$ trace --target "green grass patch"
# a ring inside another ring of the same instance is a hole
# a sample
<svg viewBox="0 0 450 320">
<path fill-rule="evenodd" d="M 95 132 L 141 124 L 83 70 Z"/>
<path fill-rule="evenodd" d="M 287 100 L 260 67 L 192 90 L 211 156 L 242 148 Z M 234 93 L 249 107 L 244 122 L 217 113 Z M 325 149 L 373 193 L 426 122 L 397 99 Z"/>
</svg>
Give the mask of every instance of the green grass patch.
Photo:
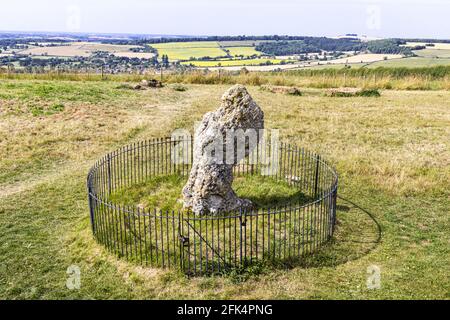
<svg viewBox="0 0 450 320">
<path fill-rule="evenodd" d="M 47 116 L 62 112 L 65 108 L 64 104 L 60 103 L 57 103 L 45 108 L 42 106 L 32 106 L 30 109 L 33 116 Z"/>
<path fill-rule="evenodd" d="M 17 81 L 15 82 L 0 82 L 0 99 L 9 99 L 13 98 L 25 101 L 31 101 L 35 102 L 36 100 L 53 101 L 80 101 L 94 103 L 110 100 L 120 96 L 129 95 L 126 91 L 117 91 L 112 85 L 106 86 L 102 85 L 99 83 L 81 83 L 74 85 L 73 83 L 61 81 L 46 82 L 38 81 Z"/>
<path fill-rule="evenodd" d="M 167 176 L 160 176 L 152 178 L 144 183 L 138 184 L 122 189 L 111 194 L 109 200 L 118 204 L 130 206 L 138 206 L 148 209 L 166 212 L 182 210 L 182 189 L 187 181 L 186 177 L 178 175 L 171 175 Z M 276 207 L 294 203 L 299 204 L 305 203 L 308 199 L 305 195 L 286 182 L 278 181 L 272 178 L 258 175 L 249 175 L 245 176 L 239 176 L 234 179 L 233 188 L 239 197 L 249 199 L 254 203 L 256 208 Z"/>
</svg>

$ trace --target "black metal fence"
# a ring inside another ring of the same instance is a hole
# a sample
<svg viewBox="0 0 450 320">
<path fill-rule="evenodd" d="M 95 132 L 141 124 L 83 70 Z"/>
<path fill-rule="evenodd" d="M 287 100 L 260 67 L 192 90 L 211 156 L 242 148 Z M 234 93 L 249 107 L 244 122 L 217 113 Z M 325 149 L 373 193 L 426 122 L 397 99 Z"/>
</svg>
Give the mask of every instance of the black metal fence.
<svg viewBox="0 0 450 320">
<path fill-rule="evenodd" d="M 318 155 L 298 147 L 281 143 L 274 145 L 258 146 L 252 154 L 234 167 L 234 175 L 266 175 L 270 179 L 289 184 L 304 196 L 305 201 L 292 203 L 278 207 L 268 207 L 245 211 L 233 211 L 214 216 L 197 216 L 185 211 L 163 211 L 156 208 L 144 208 L 113 203 L 109 198 L 112 193 L 145 181 L 153 177 L 177 174 L 187 177 L 190 171 L 192 160 L 192 139 L 176 138 L 155 139 L 131 144 L 110 153 L 95 163 L 88 174 L 87 183 L 91 223 L 94 237 L 112 252 L 128 260 L 155 267 L 175 267 L 194 275 L 216 273 L 247 266 L 259 261 L 293 262 L 315 251 L 332 236 L 335 224 L 338 177 L 334 169 Z"/>
</svg>

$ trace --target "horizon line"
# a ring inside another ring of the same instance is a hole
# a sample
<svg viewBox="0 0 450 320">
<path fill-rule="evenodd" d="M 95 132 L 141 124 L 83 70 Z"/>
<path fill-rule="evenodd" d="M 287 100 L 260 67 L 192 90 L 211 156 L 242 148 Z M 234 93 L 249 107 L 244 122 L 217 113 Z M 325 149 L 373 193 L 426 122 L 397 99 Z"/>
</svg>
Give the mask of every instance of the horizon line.
<svg viewBox="0 0 450 320">
<path fill-rule="evenodd" d="M 193 38 L 197 37 L 201 38 L 218 37 L 236 37 L 240 36 L 247 37 L 281 36 L 300 37 L 321 37 L 330 38 L 344 36 L 350 36 L 355 34 L 359 37 L 377 38 L 388 39 L 423 39 L 446 40 L 450 40 L 450 38 L 420 37 L 421 36 L 411 37 L 397 37 L 375 36 L 370 36 L 363 34 L 353 33 L 351 32 L 340 35 L 329 36 L 325 35 L 305 35 L 283 34 L 230 34 L 226 35 L 222 34 L 210 35 L 178 34 L 146 33 L 120 32 L 106 32 L 84 31 L 50 31 L 40 30 L 36 31 L 28 30 L 0 30 L 0 34 L 16 33 L 41 34 L 60 34 L 83 35 L 107 35 L 140 36 L 153 36 L 161 38 L 167 37 L 182 38 Z"/>
</svg>

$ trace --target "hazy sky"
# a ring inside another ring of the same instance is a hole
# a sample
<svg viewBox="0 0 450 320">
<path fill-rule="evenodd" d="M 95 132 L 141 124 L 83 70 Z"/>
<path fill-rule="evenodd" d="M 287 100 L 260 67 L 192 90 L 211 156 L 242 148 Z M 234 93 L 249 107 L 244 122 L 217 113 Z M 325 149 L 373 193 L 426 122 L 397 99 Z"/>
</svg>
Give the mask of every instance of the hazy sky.
<svg viewBox="0 0 450 320">
<path fill-rule="evenodd" d="M 118 33 L 170 34 L 185 35 L 253 35 L 276 34 L 303 35 L 326 35 L 330 36 L 348 33 L 354 33 L 384 37 L 407 37 L 450 38 L 450 0 L 334 0 L 239 0 L 111 0 L 1 0 L 0 9 L 0 31 L 56 31 Z"/>
</svg>

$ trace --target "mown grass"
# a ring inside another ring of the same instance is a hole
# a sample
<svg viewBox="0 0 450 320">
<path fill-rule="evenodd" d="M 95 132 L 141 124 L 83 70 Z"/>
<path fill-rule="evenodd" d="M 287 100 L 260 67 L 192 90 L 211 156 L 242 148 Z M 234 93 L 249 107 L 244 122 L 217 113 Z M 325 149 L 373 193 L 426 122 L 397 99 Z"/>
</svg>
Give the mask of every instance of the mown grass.
<svg viewBox="0 0 450 320">
<path fill-rule="evenodd" d="M 450 93 L 446 91 L 403 91 L 383 90 L 380 98 L 363 97 L 335 98 L 323 96 L 321 90 L 303 88 L 301 97 L 268 93 L 250 85 L 249 91 L 265 112 L 266 127 L 279 129 L 283 139 L 320 153 L 335 165 L 340 175 L 340 195 L 351 202 L 338 200 L 338 223 L 334 239 L 326 248 L 287 269 L 267 268 L 246 275 L 188 278 L 177 272 L 143 267 L 118 259 L 93 240 L 89 222 L 85 184 L 86 173 L 95 161 L 108 151 L 137 140 L 167 135 L 175 128 L 183 127 L 190 128 L 204 113 L 217 107 L 220 97 L 228 85 L 199 85 L 185 84 L 187 91 L 179 92 L 168 87 L 156 90 L 134 91 L 117 89 L 117 82 L 79 82 L 4 80 L 0 92 L 0 166 L 3 177 L 0 185 L 0 297 L 6 299 L 72 299 L 163 298 L 228 299 L 232 298 L 277 299 L 377 299 L 423 299 L 450 298 L 449 268 L 450 252 L 449 219 L 450 147 L 448 141 L 450 134 Z M 22 113 L 24 99 L 33 99 L 38 106 L 59 103 L 64 104 L 64 110 L 51 115 L 35 116 L 25 108 Z M 81 289 L 68 290 L 66 269 L 71 265 L 78 265 L 81 271 Z M 367 289 L 367 267 L 377 265 L 381 270 L 381 289 Z M 38 88 L 32 96 L 23 92 L 23 87 L 59 87 L 59 91 L 41 96 Z M 103 99 L 97 100 L 84 97 L 93 87 L 102 92 Z M 80 100 L 76 100 L 72 91 L 80 91 Z"/>
</svg>

